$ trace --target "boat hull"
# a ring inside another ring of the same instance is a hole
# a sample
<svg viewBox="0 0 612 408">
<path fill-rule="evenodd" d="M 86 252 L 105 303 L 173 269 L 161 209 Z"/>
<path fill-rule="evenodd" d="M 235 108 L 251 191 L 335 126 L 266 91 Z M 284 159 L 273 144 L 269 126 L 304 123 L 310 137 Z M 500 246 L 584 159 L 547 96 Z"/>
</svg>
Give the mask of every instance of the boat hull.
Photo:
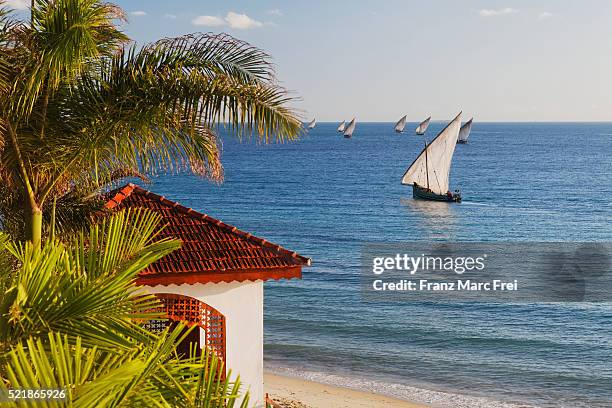
<svg viewBox="0 0 612 408">
<path fill-rule="evenodd" d="M 344 138 L 351 138 L 351 135 L 344 135 Z"/>
<path fill-rule="evenodd" d="M 467 139 L 466 141 L 458 140 L 457 143 L 460 144 L 467 144 Z"/>
<path fill-rule="evenodd" d="M 425 132 L 416 132 L 416 135 L 420 135 L 421 136 L 425 134 Z"/>
<path fill-rule="evenodd" d="M 461 194 L 457 193 L 438 194 L 434 193 L 430 190 L 419 186 L 415 184 L 413 186 L 413 198 L 418 199 L 433 201 L 450 202 L 461 202 Z"/>
</svg>

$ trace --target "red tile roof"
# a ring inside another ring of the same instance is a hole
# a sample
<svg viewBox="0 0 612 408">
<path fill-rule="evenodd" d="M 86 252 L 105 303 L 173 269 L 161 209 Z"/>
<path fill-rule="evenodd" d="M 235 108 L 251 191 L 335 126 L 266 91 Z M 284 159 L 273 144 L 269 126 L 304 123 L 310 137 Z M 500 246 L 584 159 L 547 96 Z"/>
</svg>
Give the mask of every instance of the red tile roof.
<svg viewBox="0 0 612 408">
<path fill-rule="evenodd" d="M 120 209 L 132 207 L 145 208 L 159 213 L 166 226 L 160 234 L 161 237 L 171 237 L 182 241 L 181 248 L 153 264 L 139 275 L 139 284 L 151 286 L 159 285 L 262 280 L 289 278 L 301 278 L 301 267 L 310 264 L 310 259 L 238 229 L 221 221 L 181 205 L 133 184 L 129 184 L 110 193 L 106 205 L 107 209 Z"/>
</svg>

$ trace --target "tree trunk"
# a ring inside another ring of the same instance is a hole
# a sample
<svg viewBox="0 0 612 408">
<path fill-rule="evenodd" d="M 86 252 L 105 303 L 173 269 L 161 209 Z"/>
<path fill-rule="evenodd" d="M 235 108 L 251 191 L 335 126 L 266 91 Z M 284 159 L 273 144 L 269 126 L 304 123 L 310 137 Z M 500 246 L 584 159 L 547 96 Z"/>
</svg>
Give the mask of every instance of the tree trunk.
<svg viewBox="0 0 612 408">
<path fill-rule="evenodd" d="M 50 240 L 54 240 L 55 238 L 56 217 L 57 196 L 56 198 L 54 195 L 53 202 L 51 213 L 51 220 L 49 232 L 48 236 Z"/>
<path fill-rule="evenodd" d="M 40 247 L 41 243 L 42 235 L 42 224 L 43 218 L 41 209 L 36 205 L 31 205 L 26 211 L 27 220 L 26 227 L 26 239 L 32 243 L 36 247 Z"/>
</svg>

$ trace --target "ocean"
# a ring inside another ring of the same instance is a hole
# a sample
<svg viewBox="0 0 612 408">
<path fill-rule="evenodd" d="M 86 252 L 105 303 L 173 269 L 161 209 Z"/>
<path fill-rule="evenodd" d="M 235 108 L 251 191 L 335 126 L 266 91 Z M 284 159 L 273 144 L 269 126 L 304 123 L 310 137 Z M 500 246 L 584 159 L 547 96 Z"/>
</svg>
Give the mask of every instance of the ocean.
<svg viewBox="0 0 612 408">
<path fill-rule="evenodd" d="M 612 242 L 612 123 L 475 123 L 468 145 L 457 145 L 451 172 L 451 189 L 460 188 L 464 201 L 458 204 L 413 201 L 411 187 L 399 184 L 403 173 L 423 147 L 424 139 L 412 133 L 417 124 L 409 123 L 404 134 L 393 133 L 393 123 L 358 123 L 352 139 L 345 139 L 335 131 L 337 123 L 320 123 L 297 142 L 265 145 L 223 136 L 225 182 L 219 186 L 187 175 L 158 176 L 149 189 L 311 258 L 312 266 L 303 270 L 303 279 L 265 283 L 265 363 L 268 368 L 325 382 L 373 390 L 400 397 L 434 401 L 453 406 L 453 398 L 475 398 L 470 406 L 496 406 L 492 400 L 547 407 L 612 407 L 612 304 L 504 304 L 408 302 L 375 302 L 362 300 L 359 285 L 361 245 L 368 242 L 391 243 L 420 241 L 529 242 Z M 427 135 L 431 139 L 445 124 L 441 122 L 432 122 Z"/>
</svg>

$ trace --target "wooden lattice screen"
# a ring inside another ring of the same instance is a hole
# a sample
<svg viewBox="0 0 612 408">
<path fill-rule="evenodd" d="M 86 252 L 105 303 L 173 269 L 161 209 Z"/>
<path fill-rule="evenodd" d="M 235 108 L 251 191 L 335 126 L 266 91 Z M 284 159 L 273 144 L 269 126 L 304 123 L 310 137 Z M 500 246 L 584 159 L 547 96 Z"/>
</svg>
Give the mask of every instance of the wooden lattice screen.
<svg viewBox="0 0 612 408">
<path fill-rule="evenodd" d="M 225 316 L 214 308 L 201 301 L 194 298 L 182 295 L 161 293 L 156 295 L 163 305 L 163 310 L 170 320 L 183 322 L 189 326 L 197 325 L 205 331 L 205 346 L 211 349 L 224 361 L 226 361 L 226 327 Z M 155 330 L 163 329 L 162 322 L 156 321 L 151 321 L 148 325 L 150 329 Z"/>
</svg>

